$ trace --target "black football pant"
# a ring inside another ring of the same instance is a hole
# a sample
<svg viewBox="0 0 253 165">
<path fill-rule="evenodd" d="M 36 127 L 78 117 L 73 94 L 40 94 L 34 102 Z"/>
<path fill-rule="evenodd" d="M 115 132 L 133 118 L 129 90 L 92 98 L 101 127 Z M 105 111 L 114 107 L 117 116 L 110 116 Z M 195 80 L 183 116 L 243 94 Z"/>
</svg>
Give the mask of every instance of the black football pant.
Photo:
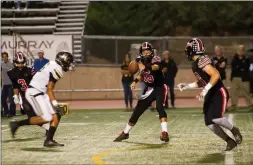
<svg viewBox="0 0 253 165">
<path fill-rule="evenodd" d="M 146 98 L 142 100 L 138 100 L 136 107 L 135 107 L 133 112 L 129 120 L 130 123 L 135 124 L 136 124 L 139 118 L 144 112 L 151 104 L 152 102 L 156 100 L 156 108 L 159 114 L 159 119 L 163 118 L 167 118 L 167 115 L 164 109 L 163 105 L 165 101 L 165 99 L 167 92 L 167 87 L 164 83 L 164 86 L 156 87 L 154 89 L 150 95 Z M 146 91 L 144 89 L 144 95 Z"/>
<path fill-rule="evenodd" d="M 22 97 L 22 103 L 23 109 L 25 113 L 28 117 L 29 120 L 31 117 L 37 116 L 34 111 L 32 107 L 25 97 Z"/>
</svg>

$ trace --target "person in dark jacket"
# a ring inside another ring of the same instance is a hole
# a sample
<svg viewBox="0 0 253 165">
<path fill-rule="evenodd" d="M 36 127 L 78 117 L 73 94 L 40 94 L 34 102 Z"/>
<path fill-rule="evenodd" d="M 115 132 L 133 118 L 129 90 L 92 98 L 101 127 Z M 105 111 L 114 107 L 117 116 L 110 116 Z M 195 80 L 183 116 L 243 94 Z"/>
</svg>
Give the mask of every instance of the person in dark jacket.
<svg viewBox="0 0 253 165">
<path fill-rule="evenodd" d="M 171 107 L 174 108 L 175 108 L 175 102 L 174 85 L 175 79 L 178 69 L 176 64 L 173 59 L 169 56 L 170 52 L 168 51 L 164 51 L 163 54 L 163 58 L 162 63 L 163 71 L 165 78 L 165 83 L 168 87 L 170 90 Z M 168 102 L 168 93 L 167 95 L 165 104 L 165 108 L 167 108 L 169 107 Z"/>
<path fill-rule="evenodd" d="M 253 48 L 248 50 L 248 55 L 250 63 L 249 73 L 250 77 L 250 91 L 253 95 Z"/>
<path fill-rule="evenodd" d="M 223 55 L 222 50 L 221 52 L 221 47 L 218 45 L 216 45 L 215 48 L 215 55 L 212 59 L 212 61 L 216 69 L 219 71 L 221 79 L 223 82 L 223 84 L 227 84 L 225 83 L 226 79 L 226 74 L 227 60 Z"/>
<path fill-rule="evenodd" d="M 128 70 L 128 66 L 131 61 L 129 54 L 126 54 L 122 65 L 121 66 L 122 79 L 122 83 L 124 91 L 124 96 L 125 100 L 126 110 L 129 110 L 129 106 L 130 103 L 130 108 L 132 111 L 132 101 L 133 103 L 132 91 L 130 87 L 130 86 L 133 81 L 133 76 Z M 128 101 L 129 103 L 128 105 Z"/>
<path fill-rule="evenodd" d="M 228 108 L 228 111 L 237 110 L 238 98 L 240 91 L 241 93 L 246 99 L 249 108 L 252 108 L 252 103 L 251 99 L 252 99 L 250 92 L 250 84 L 249 82 L 250 78 L 249 74 L 250 62 L 248 57 L 244 55 L 245 51 L 244 47 L 243 45 L 239 45 L 237 53 L 233 58 L 231 65 L 232 72 L 231 73 L 232 88 L 231 99 L 231 103 L 232 103 L 231 107 Z"/>
</svg>

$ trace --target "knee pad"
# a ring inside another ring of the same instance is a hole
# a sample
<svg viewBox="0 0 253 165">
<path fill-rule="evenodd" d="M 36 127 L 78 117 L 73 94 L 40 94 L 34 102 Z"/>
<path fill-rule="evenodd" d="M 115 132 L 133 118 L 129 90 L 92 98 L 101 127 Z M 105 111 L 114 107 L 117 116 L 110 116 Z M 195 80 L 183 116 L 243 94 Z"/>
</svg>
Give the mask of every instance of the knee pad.
<svg viewBox="0 0 253 165">
<path fill-rule="evenodd" d="M 52 121 L 53 117 L 51 114 L 45 114 L 41 116 L 44 120 L 49 122 Z"/>
</svg>

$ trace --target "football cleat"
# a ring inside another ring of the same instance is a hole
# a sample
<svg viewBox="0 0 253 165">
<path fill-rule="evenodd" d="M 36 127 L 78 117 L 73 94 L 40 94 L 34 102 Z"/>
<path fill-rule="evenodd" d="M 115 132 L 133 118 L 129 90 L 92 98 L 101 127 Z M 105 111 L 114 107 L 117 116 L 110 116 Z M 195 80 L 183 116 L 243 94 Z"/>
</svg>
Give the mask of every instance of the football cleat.
<svg viewBox="0 0 253 165">
<path fill-rule="evenodd" d="M 126 135 L 123 131 L 113 142 L 121 142 L 121 141 L 129 138 L 129 134 L 127 133 Z"/>
<path fill-rule="evenodd" d="M 238 128 L 234 126 L 231 131 L 234 137 L 237 144 L 241 144 L 242 142 L 242 136 L 239 129 Z"/>
<path fill-rule="evenodd" d="M 64 144 L 61 144 L 57 142 L 54 140 L 45 140 L 44 143 L 44 147 L 51 147 L 64 146 Z"/>
<path fill-rule="evenodd" d="M 227 141 L 226 139 L 227 145 L 225 151 L 230 151 L 236 147 L 237 147 L 237 143 L 232 139 L 230 137 Z"/>
<path fill-rule="evenodd" d="M 160 137 L 161 142 L 162 141 L 169 142 L 169 137 L 167 132 L 164 131 L 160 134 L 162 134 Z"/>
<path fill-rule="evenodd" d="M 17 121 L 11 121 L 9 124 L 11 133 L 13 138 L 15 138 L 15 136 L 16 132 L 19 127 L 19 124 L 18 126 Z"/>
</svg>

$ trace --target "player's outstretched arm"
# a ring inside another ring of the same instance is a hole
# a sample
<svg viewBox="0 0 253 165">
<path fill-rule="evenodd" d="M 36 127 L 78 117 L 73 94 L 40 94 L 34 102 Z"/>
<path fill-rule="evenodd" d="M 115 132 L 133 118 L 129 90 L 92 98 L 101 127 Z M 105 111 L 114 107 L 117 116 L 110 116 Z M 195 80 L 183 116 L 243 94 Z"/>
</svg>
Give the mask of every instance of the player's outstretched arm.
<svg viewBox="0 0 253 165">
<path fill-rule="evenodd" d="M 177 86 L 181 92 L 188 89 L 198 88 L 198 83 L 196 82 L 192 82 L 194 83 L 188 83 L 190 84 L 184 83 L 179 83 Z"/>
</svg>

